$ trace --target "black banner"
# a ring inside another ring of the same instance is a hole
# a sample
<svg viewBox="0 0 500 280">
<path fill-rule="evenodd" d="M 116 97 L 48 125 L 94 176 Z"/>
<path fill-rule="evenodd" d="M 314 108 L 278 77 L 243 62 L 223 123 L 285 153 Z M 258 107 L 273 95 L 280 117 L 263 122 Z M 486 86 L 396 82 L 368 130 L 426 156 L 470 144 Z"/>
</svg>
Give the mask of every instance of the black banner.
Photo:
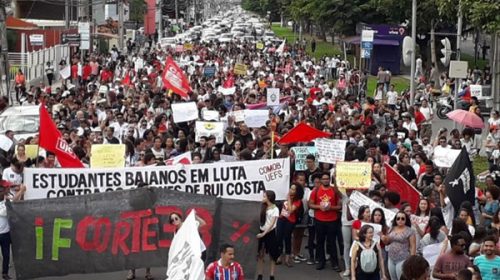
<svg viewBox="0 0 500 280">
<path fill-rule="evenodd" d="M 455 214 L 458 215 L 461 204 L 465 201 L 469 201 L 473 206 L 475 202 L 475 178 L 471 162 L 467 151 L 464 147 L 455 161 L 449 170 L 444 181 L 447 196 L 448 196 L 455 210 Z"/>
<path fill-rule="evenodd" d="M 225 199 L 155 188 L 146 188 L 82 196 L 8 203 L 8 216 L 11 228 L 12 246 L 17 279 L 29 279 L 46 276 L 60 276 L 69 274 L 109 272 L 135 268 L 167 266 L 168 252 L 175 228 L 168 221 L 169 214 L 173 212 L 181 213 L 185 219 L 190 209 L 195 209 L 198 216 L 207 223 L 198 229 L 207 248 L 207 264 L 219 258 L 218 248 L 223 242 L 235 245 L 236 260 L 241 263 L 247 276 L 252 279 L 255 271 L 256 237 L 258 231 L 259 203 Z"/>
</svg>

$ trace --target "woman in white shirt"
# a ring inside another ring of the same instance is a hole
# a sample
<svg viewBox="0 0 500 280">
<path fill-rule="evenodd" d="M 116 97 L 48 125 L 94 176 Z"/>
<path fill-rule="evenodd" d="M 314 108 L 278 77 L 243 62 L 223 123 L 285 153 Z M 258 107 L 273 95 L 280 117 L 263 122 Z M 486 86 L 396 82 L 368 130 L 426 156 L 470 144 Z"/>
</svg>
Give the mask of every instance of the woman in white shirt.
<svg viewBox="0 0 500 280">
<path fill-rule="evenodd" d="M 277 220 L 279 216 L 279 210 L 275 203 L 276 196 L 274 191 L 267 190 L 263 195 L 260 217 L 260 233 L 256 235 L 258 239 L 258 259 L 257 268 L 258 280 L 262 280 L 265 253 L 269 254 L 271 260 L 270 263 L 270 280 L 274 280 L 275 266 L 279 256 L 278 244 L 276 238 L 276 233 L 275 231 Z"/>
</svg>

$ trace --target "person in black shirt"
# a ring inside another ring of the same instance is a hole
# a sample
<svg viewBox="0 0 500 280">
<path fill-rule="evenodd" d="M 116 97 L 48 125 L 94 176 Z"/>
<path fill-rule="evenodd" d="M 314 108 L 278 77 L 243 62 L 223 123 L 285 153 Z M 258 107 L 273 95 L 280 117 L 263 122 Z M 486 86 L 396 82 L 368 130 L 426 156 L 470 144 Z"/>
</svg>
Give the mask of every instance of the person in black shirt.
<svg viewBox="0 0 500 280">
<path fill-rule="evenodd" d="M 410 157 L 408 153 L 401 153 L 399 157 L 399 162 L 397 165 L 397 170 L 401 176 L 407 180 L 409 182 L 414 185 L 416 182 L 417 177 L 415 171 L 411 165 L 410 164 Z"/>
<path fill-rule="evenodd" d="M 310 154 L 306 156 L 306 165 L 307 169 L 304 171 L 306 178 L 306 185 L 311 189 L 315 188 L 314 187 L 314 175 L 317 174 L 321 174 L 321 170 L 320 169 L 316 164 L 316 159 L 314 155 Z"/>
</svg>

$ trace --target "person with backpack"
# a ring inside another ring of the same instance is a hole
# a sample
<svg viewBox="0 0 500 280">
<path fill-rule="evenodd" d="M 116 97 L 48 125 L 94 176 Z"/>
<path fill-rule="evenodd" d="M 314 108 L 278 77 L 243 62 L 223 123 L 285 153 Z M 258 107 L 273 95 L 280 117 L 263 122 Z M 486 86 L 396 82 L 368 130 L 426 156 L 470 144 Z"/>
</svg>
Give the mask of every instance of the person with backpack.
<svg viewBox="0 0 500 280">
<path fill-rule="evenodd" d="M 374 234 L 374 228 L 370 225 L 363 225 L 359 232 L 359 240 L 355 241 L 352 246 L 351 271 L 351 279 L 358 280 L 379 280 L 381 275 L 384 280 L 388 279 L 385 272 L 382 254 L 382 250 L 379 243 L 373 240 Z"/>
<path fill-rule="evenodd" d="M 283 204 L 280 215 L 278 219 L 276 229 L 277 233 L 278 249 L 281 255 L 283 252 L 283 243 L 285 250 L 285 257 L 283 263 L 288 267 L 292 267 L 291 247 L 291 243 L 292 233 L 299 216 L 302 217 L 304 210 L 302 203 L 302 199 L 304 194 L 304 189 L 299 183 L 295 183 L 290 186 L 286 201 Z"/>
</svg>

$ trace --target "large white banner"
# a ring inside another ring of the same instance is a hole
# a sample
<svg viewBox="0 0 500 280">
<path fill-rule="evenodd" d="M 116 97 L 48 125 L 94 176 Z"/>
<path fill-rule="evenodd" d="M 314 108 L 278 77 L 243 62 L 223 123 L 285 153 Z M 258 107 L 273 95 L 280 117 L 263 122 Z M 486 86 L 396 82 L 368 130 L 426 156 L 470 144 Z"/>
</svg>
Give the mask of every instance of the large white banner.
<svg viewBox="0 0 500 280">
<path fill-rule="evenodd" d="M 383 207 L 378 203 L 369 198 L 358 191 L 354 191 L 349 198 L 349 209 L 353 217 L 357 217 L 359 209 L 361 206 L 365 205 L 369 206 L 371 214 L 375 208 L 380 208 L 383 210 L 385 217 L 387 226 L 390 227 L 392 226 L 392 222 L 396 214 L 396 212 L 390 210 Z"/>
<path fill-rule="evenodd" d="M 433 160 L 436 165 L 436 166 L 444 168 L 450 168 L 453 164 L 454 162 L 457 158 L 461 151 L 461 150 L 452 149 L 448 148 L 444 148 L 440 146 L 436 146 L 433 152 Z"/>
<path fill-rule="evenodd" d="M 225 162 L 207 164 L 162 166 L 138 167 L 103 169 L 80 169 L 66 168 L 58 169 L 26 168 L 24 172 L 24 181 L 27 186 L 27 190 L 24 196 L 26 200 L 50 198 L 97 193 L 136 188 L 141 182 L 151 187 L 157 187 L 192 193 L 243 200 L 261 201 L 263 191 L 270 190 L 275 191 L 277 200 L 285 200 L 288 192 L 290 176 L 290 160 L 286 159 L 280 159 L 249 161 Z"/>
<path fill-rule="evenodd" d="M 222 122 L 207 122 L 197 121 L 195 125 L 196 129 L 195 136 L 195 141 L 199 143 L 201 136 L 207 136 L 205 137 L 214 136 L 216 139 L 216 143 L 223 143 L 224 141 L 224 123 Z"/>
<path fill-rule="evenodd" d="M 198 110 L 197 106 L 195 102 L 187 102 L 183 103 L 175 103 L 171 104 L 174 123 L 180 123 L 198 119 Z"/>
<path fill-rule="evenodd" d="M 334 164 L 338 161 L 344 161 L 345 155 L 345 150 L 347 142 L 346 140 L 340 140 L 321 138 L 315 140 L 315 146 L 317 149 L 319 159 L 319 162 L 322 162 Z"/>
</svg>

